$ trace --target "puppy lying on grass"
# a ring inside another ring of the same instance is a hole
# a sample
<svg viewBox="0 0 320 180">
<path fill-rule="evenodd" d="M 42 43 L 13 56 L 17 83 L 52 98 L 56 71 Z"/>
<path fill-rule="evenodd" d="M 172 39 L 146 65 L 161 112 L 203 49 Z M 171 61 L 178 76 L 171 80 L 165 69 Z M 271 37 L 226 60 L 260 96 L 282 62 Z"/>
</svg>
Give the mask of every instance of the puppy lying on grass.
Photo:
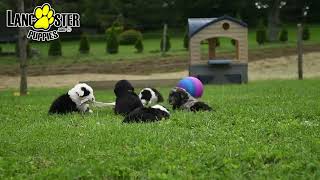
<svg viewBox="0 0 320 180">
<path fill-rule="evenodd" d="M 160 120 L 169 118 L 170 114 L 168 110 L 164 107 L 160 105 L 153 105 L 160 102 L 163 102 L 163 98 L 159 91 L 153 88 L 143 88 L 139 94 L 139 99 L 143 105 L 143 106 L 138 107 L 136 108 L 127 115 L 123 121 L 124 123 L 145 122 L 151 122 L 160 121 Z"/>
<path fill-rule="evenodd" d="M 94 98 L 93 89 L 85 83 L 81 83 L 76 85 L 65 94 L 62 95 L 55 99 L 51 106 L 49 110 L 49 114 L 64 114 L 74 112 L 79 112 L 83 113 L 88 112 L 92 113 L 91 112 L 93 111 L 89 109 L 89 103 L 91 103 L 95 101 L 95 96 Z"/>
<path fill-rule="evenodd" d="M 169 104 L 171 104 L 173 106 L 173 110 L 180 109 L 182 109 L 195 112 L 198 111 L 211 111 L 212 109 L 210 106 L 203 102 L 199 101 L 195 98 L 190 95 L 185 89 L 177 87 L 176 87 L 171 90 L 171 91 L 168 98 Z"/>
<path fill-rule="evenodd" d="M 168 110 L 164 107 L 160 105 L 155 105 L 151 107 L 143 107 L 137 108 L 128 114 L 123 121 L 123 123 L 127 123 L 144 122 L 153 122 L 158 121 L 169 118 L 170 116 L 170 114 Z"/>
</svg>

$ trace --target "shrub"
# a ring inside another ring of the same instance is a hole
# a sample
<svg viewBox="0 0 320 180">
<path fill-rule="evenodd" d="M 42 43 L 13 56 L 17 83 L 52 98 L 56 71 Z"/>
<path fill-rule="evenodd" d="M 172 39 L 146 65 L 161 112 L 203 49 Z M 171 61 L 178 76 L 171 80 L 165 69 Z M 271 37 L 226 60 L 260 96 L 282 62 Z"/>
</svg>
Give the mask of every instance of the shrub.
<svg viewBox="0 0 320 180">
<path fill-rule="evenodd" d="M 236 44 L 236 40 L 235 39 L 231 39 L 231 41 L 230 41 L 233 46 L 237 45 Z"/>
<path fill-rule="evenodd" d="M 111 30 L 109 35 L 107 39 L 107 43 L 106 52 L 111 54 L 115 54 L 118 53 L 119 45 L 119 44 L 116 32 L 112 30 Z"/>
<path fill-rule="evenodd" d="M 31 49 L 30 44 L 31 43 L 27 42 L 27 48 L 26 46 L 27 50 L 26 48 L 27 52 L 27 57 L 29 57 L 30 59 L 31 55 Z M 19 57 L 19 52 L 20 54 L 19 49 L 19 41 L 17 41 L 15 48 L 15 52 L 17 57 Z"/>
<path fill-rule="evenodd" d="M 166 47 L 165 52 L 169 51 L 171 47 L 171 44 L 170 39 L 168 34 L 166 37 Z M 160 43 L 160 49 L 163 53 L 164 48 L 163 50 L 163 42 L 164 44 L 163 40 L 164 42 L 163 36 Z"/>
<path fill-rule="evenodd" d="M 260 20 L 257 31 L 256 32 L 256 40 L 259 45 L 261 45 L 265 43 L 267 39 L 267 35 L 265 26 L 264 25 L 262 20 Z"/>
<path fill-rule="evenodd" d="M 0 54 L 2 54 L 2 47 L 0 45 Z"/>
<path fill-rule="evenodd" d="M 88 54 L 90 50 L 90 47 L 87 35 L 85 33 L 81 35 L 79 50 L 80 53 L 84 54 Z"/>
<path fill-rule="evenodd" d="M 183 44 L 185 49 L 189 49 L 189 37 L 187 32 L 186 31 L 184 38 L 184 44 Z"/>
<path fill-rule="evenodd" d="M 308 26 L 304 26 L 302 34 L 302 39 L 306 41 L 310 39 L 310 32 Z"/>
<path fill-rule="evenodd" d="M 214 38 L 216 39 L 215 43 L 216 41 L 216 47 L 219 47 L 220 45 L 220 39 L 218 38 Z"/>
<path fill-rule="evenodd" d="M 56 40 L 51 41 L 49 46 L 48 55 L 51 56 L 61 56 L 62 54 L 61 46 L 61 42 L 60 39 L 56 39 Z"/>
<path fill-rule="evenodd" d="M 142 35 L 141 32 L 140 32 L 136 30 L 130 29 L 132 30 L 128 30 L 121 33 L 119 37 L 119 43 L 122 45 L 133 45 L 140 39 L 142 39 Z"/>
<path fill-rule="evenodd" d="M 144 49 L 143 44 L 141 39 L 138 39 L 135 44 L 135 47 L 137 51 L 137 53 L 142 53 Z"/>
<path fill-rule="evenodd" d="M 111 35 L 111 31 L 113 31 L 116 35 L 117 37 L 122 33 L 124 28 L 123 27 L 123 26 L 118 25 L 114 25 L 106 29 L 105 34 L 106 32 L 106 37 L 108 40 L 110 33 Z"/>
<path fill-rule="evenodd" d="M 280 34 L 279 40 L 282 42 L 287 42 L 288 40 L 288 32 L 286 28 L 283 28 Z"/>
</svg>

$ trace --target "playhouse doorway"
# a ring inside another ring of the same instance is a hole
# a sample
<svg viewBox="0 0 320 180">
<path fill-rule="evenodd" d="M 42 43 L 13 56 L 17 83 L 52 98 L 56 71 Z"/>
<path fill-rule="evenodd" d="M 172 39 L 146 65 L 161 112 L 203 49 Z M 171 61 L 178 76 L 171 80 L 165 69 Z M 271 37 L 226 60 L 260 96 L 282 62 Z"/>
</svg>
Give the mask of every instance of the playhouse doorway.
<svg viewBox="0 0 320 180">
<path fill-rule="evenodd" d="M 238 41 L 234 39 L 226 37 L 220 37 L 218 38 L 211 38 L 204 40 L 201 44 L 201 61 L 216 60 L 230 60 L 234 61 L 239 59 L 238 46 Z"/>
</svg>

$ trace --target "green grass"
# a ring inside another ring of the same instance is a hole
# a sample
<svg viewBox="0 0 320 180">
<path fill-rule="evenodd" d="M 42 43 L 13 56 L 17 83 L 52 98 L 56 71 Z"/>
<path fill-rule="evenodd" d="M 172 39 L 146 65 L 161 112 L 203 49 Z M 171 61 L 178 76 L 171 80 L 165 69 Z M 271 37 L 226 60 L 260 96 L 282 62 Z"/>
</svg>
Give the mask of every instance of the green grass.
<svg viewBox="0 0 320 180">
<path fill-rule="evenodd" d="M 114 55 L 107 54 L 105 50 L 106 44 L 104 40 L 104 35 L 95 37 L 90 44 L 90 55 L 83 55 L 78 52 L 79 45 L 79 41 L 66 41 L 62 43 L 62 49 L 63 57 L 48 57 L 48 50 L 49 44 L 44 42 L 38 43 L 33 41 L 31 47 L 38 49 L 40 52 L 40 57 L 31 59 L 29 64 L 51 64 L 90 63 L 109 62 L 123 60 L 135 60 L 145 58 L 149 58 L 160 57 L 160 44 L 161 32 L 156 31 L 152 33 L 145 33 L 143 42 L 144 46 L 144 52 L 141 54 L 137 53 L 133 46 L 120 46 L 119 53 Z M 250 50 L 271 48 L 290 47 L 296 46 L 296 26 L 289 26 L 288 30 L 289 34 L 289 41 L 286 43 L 268 43 L 260 47 L 256 42 L 255 37 L 255 29 L 250 29 L 248 36 Z M 171 34 L 171 50 L 167 54 L 170 56 L 187 56 L 188 52 L 183 47 L 183 32 L 177 31 L 173 31 Z M 310 44 L 320 43 L 320 25 L 311 25 L 310 29 L 311 39 L 305 43 Z M 235 49 L 228 38 L 220 38 L 221 46 L 217 50 L 221 52 L 226 51 L 234 51 Z M 0 57 L 0 64 L 16 64 L 17 62 L 16 57 Z M 14 44 L 1 44 L 3 51 L 14 51 Z M 207 52 L 207 45 L 202 45 L 202 51 Z"/>
<path fill-rule="evenodd" d="M 47 111 L 52 100 L 67 89 L 31 89 L 28 97 L 19 97 L 13 96 L 13 89 L 0 92 L 1 97 L 0 116 L 0 179 L 10 178 L 25 179 L 60 179 L 123 178 L 180 179 L 223 179 L 227 178 L 236 179 L 320 179 L 320 133 L 319 129 L 320 119 L 320 79 L 300 81 L 292 80 L 266 81 L 251 83 L 247 85 L 206 86 L 203 99 L 217 110 L 213 112 L 205 112 L 195 113 L 179 111 L 171 111 L 171 118 L 157 123 L 143 124 L 121 124 L 123 117 L 114 115 L 111 109 L 95 109 L 94 114 L 86 115 L 72 114 L 64 116 L 48 116 Z M 96 99 L 102 101 L 110 101 L 114 100 L 112 91 L 96 91 Z M 166 97 L 169 91 L 168 87 L 159 89 Z"/>
</svg>

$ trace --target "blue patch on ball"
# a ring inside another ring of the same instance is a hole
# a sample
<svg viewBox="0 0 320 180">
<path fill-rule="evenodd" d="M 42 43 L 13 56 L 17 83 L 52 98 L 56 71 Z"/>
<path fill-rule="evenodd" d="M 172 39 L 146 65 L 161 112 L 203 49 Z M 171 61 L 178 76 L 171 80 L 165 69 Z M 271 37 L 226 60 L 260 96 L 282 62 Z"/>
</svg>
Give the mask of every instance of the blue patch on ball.
<svg viewBox="0 0 320 180">
<path fill-rule="evenodd" d="M 194 77 L 186 77 L 179 81 L 178 85 L 176 86 L 184 89 L 191 95 L 196 98 L 198 98 L 202 96 L 204 88 L 202 82 L 198 79 Z"/>
</svg>

